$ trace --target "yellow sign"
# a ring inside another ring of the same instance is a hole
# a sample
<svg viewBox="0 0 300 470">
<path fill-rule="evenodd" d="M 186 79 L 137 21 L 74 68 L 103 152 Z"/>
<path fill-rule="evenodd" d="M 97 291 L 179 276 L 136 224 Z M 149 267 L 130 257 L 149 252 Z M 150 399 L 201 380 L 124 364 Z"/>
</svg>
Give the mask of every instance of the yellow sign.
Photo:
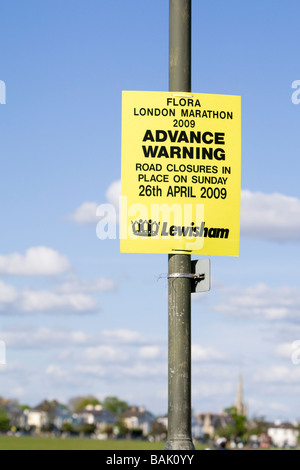
<svg viewBox="0 0 300 470">
<path fill-rule="evenodd" d="M 144 253 L 191 253 L 207 255 L 216 255 L 239 256 L 241 162 L 241 101 L 239 96 L 218 95 L 191 93 L 154 92 L 124 91 L 122 99 L 122 163 L 121 186 L 121 252 Z"/>
</svg>

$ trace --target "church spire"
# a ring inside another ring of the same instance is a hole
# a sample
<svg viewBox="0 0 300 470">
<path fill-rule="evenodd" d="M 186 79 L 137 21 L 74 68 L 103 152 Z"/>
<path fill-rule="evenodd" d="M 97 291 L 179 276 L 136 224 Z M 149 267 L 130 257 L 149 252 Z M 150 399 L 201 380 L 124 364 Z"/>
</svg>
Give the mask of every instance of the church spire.
<svg viewBox="0 0 300 470">
<path fill-rule="evenodd" d="M 247 416 L 246 415 L 247 413 L 247 408 L 245 404 L 243 402 L 243 391 L 242 376 L 243 375 L 239 374 L 239 378 L 238 383 L 236 400 L 235 405 L 238 414 Z"/>
</svg>

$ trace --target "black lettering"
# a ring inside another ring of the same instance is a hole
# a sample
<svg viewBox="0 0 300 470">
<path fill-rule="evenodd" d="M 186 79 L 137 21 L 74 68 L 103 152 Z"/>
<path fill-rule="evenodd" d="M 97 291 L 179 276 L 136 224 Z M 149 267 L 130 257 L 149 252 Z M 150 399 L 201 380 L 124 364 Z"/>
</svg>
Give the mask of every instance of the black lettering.
<svg viewBox="0 0 300 470">
<path fill-rule="evenodd" d="M 143 145 L 142 147 L 144 154 L 144 155 L 147 159 L 150 155 L 151 158 L 155 158 L 159 147 L 158 146 L 152 147 L 154 146 L 149 146 L 147 147 Z"/>
<path fill-rule="evenodd" d="M 189 140 L 187 136 L 185 131 L 181 131 L 179 136 L 177 142 L 181 142 L 183 141 L 187 143 L 189 142 Z"/>
<path fill-rule="evenodd" d="M 225 160 L 225 153 L 223 149 L 221 148 L 216 148 L 214 151 L 214 158 L 217 160 Z"/>
<path fill-rule="evenodd" d="M 158 154 L 157 157 L 158 158 L 164 157 L 169 158 L 169 155 L 165 146 L 161 146 Z"/>
<path fill-rule="evenodd" d="M 198 131 L 198 132 L 191 131 L 190 134 L 190 141 L 191 143 L 198 142 L 196 143 L 201 143 L 201 132 Z"/>
<path fill-rule="evenodd" d="M 173 157 L 181 158 L 181 148 L 177 146 L 171 146 L 170 149 L 170 158 L 175 158 Z"/>
<path fill-rule="evenodd" d="M 177 129 L 173 134 L 172 131 L 169 130 L 168 133 L 169 137 L 171 141 L 172 142 L 176 142 L 177 137 L 178 133 Z"/>
<path fill-rule="evenodd" d="M 223 133 L 217 133 L 219 132 L 215 133 L 215 144 L 219 144 L 224 145 L 225 143 L 224 138 L 225 134 Z"/>
<path fill-rule="evenodd" d="M 143 139 L 144 142 L 148 140 L 152 141 L 153 142 L 154 142 L 154 138 L 152 134 L 151 130 L 147 130 Z"/>
<path fill-rule="evenodd" d="M 207 147 L 203 147 L 202 150 L 202 159 L 205 159 L 206 157 L 211 160 L 212 160 L 213 157 L 212 152 L 213 151 L 212 147 L 206 148 Z"/>
<path fill-rule="evenodd" d="M 204 132 L 202 135 L 202 140 L 205 144 L 209 144 L 213 143 L 213 134 L 210 132 Z M 210 138 L 210 139 L 207 137 L 208 135 Z"/>
<path fill-rule="evenodd" d="M 156 130 L 156 141 L 159 142 L 163 142 L 167 140 L 167 132 L 162 130 L 158 130 L 157 132 Z"/>
</svg>

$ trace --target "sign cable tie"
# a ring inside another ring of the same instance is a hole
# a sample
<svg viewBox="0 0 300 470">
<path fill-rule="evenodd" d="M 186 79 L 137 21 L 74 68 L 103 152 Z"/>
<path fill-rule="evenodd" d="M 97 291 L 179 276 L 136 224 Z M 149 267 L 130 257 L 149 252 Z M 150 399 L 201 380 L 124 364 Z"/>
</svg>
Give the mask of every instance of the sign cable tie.
<svg viewBox="0 0 300 470">
<path fill-rule="evenodd" d="M 167 275 L 168 279 L 171 278 L 188 278 L 200 281 L 205 279 L 205 274 L 193 273 L 172 273 Z"/>
</svg>

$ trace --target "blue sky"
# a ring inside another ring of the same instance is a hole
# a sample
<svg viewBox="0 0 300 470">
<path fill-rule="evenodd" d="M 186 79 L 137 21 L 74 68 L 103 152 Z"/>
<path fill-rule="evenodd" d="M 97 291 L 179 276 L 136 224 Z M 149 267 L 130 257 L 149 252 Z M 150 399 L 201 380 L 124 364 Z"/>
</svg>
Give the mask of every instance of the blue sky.
<svg viewBox="0 0 300 470">
<path fill-rule="evenodd" d="M 121 90 L 168 91 L 168 0 L 143 1 L 63 0 L 7 0 L 1 3 L 0 28 L 1 59 L 0 78 L 6 85 L 6 104 L 0 104 L 1 204 L 0 285 L 0 339 L 6 343 L 6 365 L 0 365 L 1 395 L 34 405 L 45 398 L 56 398 L 64 402 L 73 396 L 93 394 L 101 398 L 115 394 L 131 404 L 144 405 L 156 414 L 167 412 L 167 255 L 120 254 L 119 240 L 99 240 L 96 235 L 95 207 L 100 204 L 117 202 L 121 169 Z M 300 5 L 298 1 L 280 2 L 201 1 L 194 0 L 192 10 L 192 92 L 240 95 L 242 100 L 242 194 L 240 254 L 239 258 L 211 257 L 212 288 L 209 293 L 193 295 L 192 307 L 192 405 L 195 412 L 218 411 L 234 402 L 239 372 L 243 374 L 245 398 L 251 416 L 263 415 L 269 419 L 299 419 L 300 366 L 292 362 L 293 343 L 300 339 L 299 241 L 300 236 L 299 141 L 300 105 L 292 103 L 292 82 L 300 79 L 297 53 Z"/>
</svg>

